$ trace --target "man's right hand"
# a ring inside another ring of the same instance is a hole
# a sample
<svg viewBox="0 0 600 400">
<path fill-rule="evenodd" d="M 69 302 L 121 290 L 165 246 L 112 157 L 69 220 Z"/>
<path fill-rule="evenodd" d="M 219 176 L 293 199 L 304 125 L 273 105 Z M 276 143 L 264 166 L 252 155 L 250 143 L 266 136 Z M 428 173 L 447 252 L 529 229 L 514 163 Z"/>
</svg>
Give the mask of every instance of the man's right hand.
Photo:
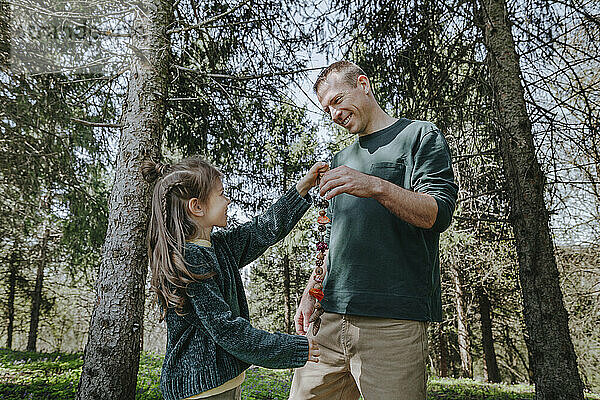
<svg viewBox="0 0 600 400">
<path fill-rule="evenodd" d="M 294 317 L 296 332 L 301 335 L 306 335 L 310 323 L 309 322 L 310 317 L 314 311 L 314 301 L 309 294 L 304 294 L 301 299 Z"/>
</svg>

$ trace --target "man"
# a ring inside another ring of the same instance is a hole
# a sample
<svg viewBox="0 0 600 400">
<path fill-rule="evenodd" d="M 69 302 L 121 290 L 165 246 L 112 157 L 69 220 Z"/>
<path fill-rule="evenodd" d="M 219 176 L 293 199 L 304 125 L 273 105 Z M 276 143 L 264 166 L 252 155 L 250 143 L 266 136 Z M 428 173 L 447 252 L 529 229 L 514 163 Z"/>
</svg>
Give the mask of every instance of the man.
<svg viewBox="0 0 600 400">
<path fill-rule="evenodd" d="M 439 259 L 439 234 L 449 226 L 455 206 L 458 188 L 454 182 L 450 152 L 442 133 L 432 123 L 394 118 L 384 112 L 375 99 L 369 79 L 356 64 L 340 60 L 322 71 L 313 87 L 320 103 L 332 121 L 359 136 L 354 143 L 334 156 L 329 170 L 321 177 L 320 192 L 329 200 L 328 253 L 326 259 L 322 323 L 316 339 L 321 349 L 320 362 L 296 370 L 290 394 L 292 400 L 321 399 L 358 399 L 361 393 L 366 400 L 386 400 L 395 399 L 418 400 L 426 398 L 427 322 L 441 320 L 441 305 Z M 314 283 L 314 275 L 310 279 L 295 316 L 296 331 L 312 336 L 308 321 L 314 309 L 315 300 L 307 293 Z"/>
</svg>

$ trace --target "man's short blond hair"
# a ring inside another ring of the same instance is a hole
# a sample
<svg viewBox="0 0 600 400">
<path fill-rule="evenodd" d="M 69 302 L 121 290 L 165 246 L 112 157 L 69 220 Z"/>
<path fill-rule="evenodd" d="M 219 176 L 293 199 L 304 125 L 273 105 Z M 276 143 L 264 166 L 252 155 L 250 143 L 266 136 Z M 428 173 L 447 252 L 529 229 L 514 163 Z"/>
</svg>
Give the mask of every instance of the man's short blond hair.
<svg viewBox="0 0 600 400">
<path fill-rule="evenodd" d="M 313 87 L 314 92 L 318 94 L 320 87 L 330 74 L 334 72 L 336 73 L 340 73 L 342 78 L 344 82 L 348 83 L 352 87 L 356 87 L 357 83 L 357 80 L 360 75 L 366 75 L 364 71 L 357 65 L 353 63 L 348 61 L 342 60 L 333 63 L 327 67 L 322 70 L 317 78 Z"/>
</svg>

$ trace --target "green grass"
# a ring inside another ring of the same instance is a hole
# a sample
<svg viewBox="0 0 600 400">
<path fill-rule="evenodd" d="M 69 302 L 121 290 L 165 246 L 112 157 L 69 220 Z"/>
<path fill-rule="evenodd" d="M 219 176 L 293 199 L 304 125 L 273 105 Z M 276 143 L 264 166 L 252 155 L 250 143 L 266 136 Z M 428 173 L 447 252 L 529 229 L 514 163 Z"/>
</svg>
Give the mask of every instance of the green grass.
<svg viewBox="0 0 600 400">
<path fill-rule="evenodd" d="M 82 354 L 35 353 L 12 351 L 0 348 L 0 400 L 71 400 L 75 397 L 82 364 Z M 528 385 L 487 384 L 473 380 L 461 379 L 447 379 L 431 378 L 428 387 L 428 399 L 463 400 L 526 400 L 533 399 L 533 388 Z M 269 370 L 261 368 L 252 368 L 247 371 L 245 382 L 242 387 L 242 400 L 270 400 L 287 399 L 292 376 L 290 370 Z M 136 400 L 162 400 L 159 388 L 159 380 L 162 357 L 154 354 L 144 353 L 141 358 L 137 386 Z M 600 395 L 589 394 L 585 397 L 590 400 L 600 400 Z"/>
<path fill-rule="evenodd" d="M 40 399 L 57 400 L 71 399 L 75 397 L 77 386 L 81 371 L 82 359 L 81 354 L 38 353 L 24 352 L 16 352 L 0 349 L 0 398 L 5 400 L 28 399 L 36 400 Z"/>
</svg>

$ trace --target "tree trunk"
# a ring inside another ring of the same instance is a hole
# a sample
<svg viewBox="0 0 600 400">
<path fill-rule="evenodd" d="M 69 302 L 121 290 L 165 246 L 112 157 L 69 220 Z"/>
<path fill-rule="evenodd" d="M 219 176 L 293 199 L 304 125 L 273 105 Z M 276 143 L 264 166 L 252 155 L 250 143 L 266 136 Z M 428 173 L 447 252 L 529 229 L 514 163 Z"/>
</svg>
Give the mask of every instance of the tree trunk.
<svg viewBox="0 0 600 400">
<path fill-rule="evenodd" d="M 511 209 L 509 218 L 514 232 L 519 265 L 519 275 L 522 291 L 525 321 L 529 334 L 531 349 L 531 365 L 534 375 L 537 399 L 568 400 L 583 399 L 583 387 L 578 371 L 577 362 L 568 327 L 568 316 L 564 306 L 549 224 L 549 217 L 544 201 L 544 188 L 545 178 L 536 157 L 531 125 L 527 112 L 518 57 L 508 18 L 505 0 L 480 0 L 484 13 L 484 27 L 491 83 L 494 90 L 504 171 L 506 176 Z"/>
<path fill-rule="evenodd" d="M 4 69 L 10 67 L 11 43 L 11 7 L 9 1 L 5 0 L 0 0 L 0 68 Z"/>
<path fill-rule="evenodd" d="M 515 355 L 525 370 L 527 375 L 528 383 L 533 385 L 534 384 L 532 372 L 526 356 L 521 353 L 515 344 L 510 335 L 509 327 L 505 325 L 503 331 L 503 341 L 505 345 L 506 354 L 508 358 L 508 362 L 511 367 L 515 367 L 512 369 L 516 371 L 517 367 L 515 357 Z M 526 350 L 528 357 L 530 353 L 527 348 Z M 510 383 L 514 383 L 516 380 L 512 379 Z M 519 376 L 520 381 L 524 380 Z M 513 376 L 517 377 L 512 371 Z M 526 340 L 524 341 L 527 343 L 530 341 Z"/>
<path fill-rule="evenodd" d="M 141 162 L 146 159 L 159 159 L 160 153 L 161 133 L 163 129 L 167 86 L 170 45 L 166 30 L 172 15 L 172 4 L 170 0 L 152 0 L 147 8 L 139 11 L 134 24 L 132 43 L 134 50 L 130 67 L 129 86 L 122 120 L 123 124 L 115 173 L 115 179 L 110 198 L 108 230 L 102 252 L 102 261 L 96 284 L 96 302 L 91 321 L 77 397 L 78 400 L 133 400 L 135 396 L 144 310 L 147 262 L 146 235 L 150 212 L 151 187 L 143 179 L 140 170 Z"/>
<path fill-rule="evenodd" d="M 473 374 L 471 351 L 471 342 L 469 332 L 467 314 L 467 303 L 464 294 L 462 281 L 459 270 L 453 269 L 452 273 L 453 281 L 455 288 L 455 297 L 457 313 L 457 328 L 459 352 L 461 360 L 461 376 L 467 378 L 472 378 Z"/>
<path fill-rule="evenodd" d="M 482 344 L 484 355 L 484 366 L 485 378 L 487 382 L 497 383 L 501 382 L 494 345 L 494 341 L 492 332 L 491 309 L 489 298 L 483 287 L 479 287 L 477 291 L 481 323 L 482 339 Z"/>
<path fill-rule="evenodd" d="M 441 323 L 438 323 L 439 347 L 440 354 L 439 365 L 439 373 L 440 377 L 448 377 L 448 358 L 449 360 L 448 351 L 448 345 L 446 337 L 444 333 L 443 327 Z"/>
<path fill-rule="evenodd" d="M 48 242 L 50 234 L 50 229 L 48 225 L 44 232 L 41 245 L 40 258 L 37 269 L 35 289 L 32 298 L 32 304 L 30 318 L 30 326 L 28 336 L 28 342 L 26 351 L 36 352 L 36 346 L 39 322 L 40 311 L 42 296 L 43 281 L 44 277 L 44 272 L 47 262 Z"/>
<path fill-rule="evenodd" d="M 8 316 L 7 339 L 7 348 L 12 349 L 13 334 L 14 326 L 14 302 L 16 289 L 17 271 L 17 250 L 15 246 L 11 255 L 9 263 L 9 289 L 7 302 Z"/>
</svg>

